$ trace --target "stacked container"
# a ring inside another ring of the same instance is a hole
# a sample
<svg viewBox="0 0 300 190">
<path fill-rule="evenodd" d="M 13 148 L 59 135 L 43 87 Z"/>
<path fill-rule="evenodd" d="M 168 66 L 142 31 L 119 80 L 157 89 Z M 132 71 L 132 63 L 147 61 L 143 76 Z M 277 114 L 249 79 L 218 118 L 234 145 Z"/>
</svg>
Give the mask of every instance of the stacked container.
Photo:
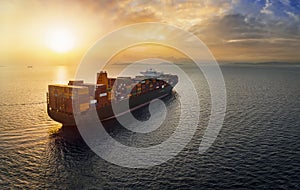
<svg viewBox="0 0 300 190">
<path fill-rule="evenodd" d="M 89 109 L 89 91 L 87 87 L 81 86 L 61 85 L 50 85 L 48 86 L 49 90 L 49 102 L 50 108 L 57 111 L 66 113 L 81 112 L 85 111 Z"/>
</svg>

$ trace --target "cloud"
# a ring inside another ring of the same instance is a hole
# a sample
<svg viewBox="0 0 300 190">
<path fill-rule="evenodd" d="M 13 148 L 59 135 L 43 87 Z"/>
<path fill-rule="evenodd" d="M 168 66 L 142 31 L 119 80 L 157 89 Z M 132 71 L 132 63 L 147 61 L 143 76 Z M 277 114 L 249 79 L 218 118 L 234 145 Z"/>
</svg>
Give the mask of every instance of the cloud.
<svg viewBox="0 0 300 190">
<path fill-rule="evenodd" d="M 299 21 L 299 15 L 297 15 L 291 12 L 287 11 L 286 12 L 286 13 L 288 16 L 296 21 Z"/>
<path fill-rule="evenodd" d="M 279 0 L 283 5 L 288 6 L 290 5 L 290 1 L 288 0 Z"/>
<path fill-rule="evenodd" d="M 114 0 L 104 0 L 98 1 L 94 0 L 82 1 L 77 1 L 67 2 L 63 4 L 59 1 L 35 1 L 31 4 L 17 1 L 13 3 L 0 3 L 0 20 L 4 29 L 0 30 L 2 38 L 7 40 L 14 39 L 16 35 L 21 39 L 18 40 L 21 48 L 23 42 L 25 47 L 22 51 L 34 46 L 27 41 L 43 33 L 36 30 L 32 31 L 28 29 L 40 27 L 42 29 L 53 20 L 60 21 L 64 24 L 74 24 L 84 40 L 89 42 L 97 39 L 107 33 L 126 25 L 135 23 L 156 21 L 175 25 L 183 29 L 188 30 L 196 35 L 208 45 L 216 56 L 221 59 L 226 59 L 233 56 L 234 52 L 239 55 L 242 51 L 236 47 L 242 47 L 243 53 L 249 58 L 252 52 L 256 50 L 265 51 L 261 48 L 269 49 L 271 53 L 276 47 L 276 52 L 274 60 L 277 55 L 280 48 L 282 52 L 281 55 L 285 52 L 287 56 L 300 60 L 298 53 L 300 50 L 298 43 L 300 38 L 300 5 L 299 1 L 282 0 L 258 0 L 254 1 L 232 0 L 207 0 L 203 1 L 193 0 L 168 0 L 162 1 L 156 0 L 152 1 L 142 0 L 124 0 L 120 1 Z M 7 50 L 6 45 L 2 45 L 4 50 Z M 8 16 L 15 13 L 14 17 Z M 259 58 L 256 53 L 254 58 Z M 22 31 L 22 35 L 19 35 L 20 31 Z M 25 34 L 26 30 L 30 31 Z M 13 9 L 10 7 L 18 7 Z"/>
<path fill-rule="evenodd" d="M 269 9 L 272 5 L 271 1 L 270 0 L 266 0 L 265 6 L 264 6 L 260 12 L 264 14 L 272 14 L 274 13 L 270 10 Z"/>
<path fill-rule="evenodd" d="M 158 21 L 176 25 L 193 33 L 200 37 L 213 51 L 218 47 L 216 51 L 216 57 L 222 48 L 232 48 L 232 52 L 241 53 L 236 47 L 241 47 L 246 48 L 243 50 L 249 59 L 253 50 L 255 53 L 255 58 L 259 58 L 255 50 L 264 52 L 264 54 L 270 54 L 270 58 L 273 51 L 278 54 L 279 48 L 283 52 L 279 54 L 283 56 L 284 52 L 289 51 L 285 57 L 289 56 L 295 59 L 300 59 L 296 51 L 299 50 L 300 29 L 299 14 L 297 14 L 298 6 L 292 6 L 292 2 L 288 0 L 281 0 L 277 1 L 269 0 L 258 0 L 253 2 L 238 0 L 221 0 L 217 1 L 213 0 L 200 1 L 196 0 L 176 0 L 156 1 L 137 0 L 131 1 L 127 0 L 123 1 L 107 1 L 109 0 L 96 3 L 92 1 L 92 5 L 95 15 L 100 11 L 117 26 L 121 26 L 134 23 L 152 21 Z M 224 59 L 227 59 L 225 55 L 221 53 Z M 269 53 L 264 50 L 268 49 Z"/>
<path fill-rule="evenodd" d="M 211 49 L 219 59 L 242 59 L 253 60 L 258 59 L 267 60 L 272 60 L 272 55 L 274 60 L 280 60 L 284 59 L 295 60 L 300 60 L 300 55 L 296 52 L 300 51 L 300 33 L 299 20 L 295 19 L 287 21 L 287 18 L 267 18 L 260 15 L 253 16 L 238 14 L 231 14 L 220 17 L 211 19 L 213 20 L 208 20 L 205 24 L 203 23 L 194 26 L 190 28 L 191 32 L 199 36 Z M 225 54 L 222 52 L 228 52 Z"/>
<path fill-rule="evenodd" d="M 119 22 L 118 19 L 125 23 L 127 22 L 144 20 L 149 21 L 159 21 L 168 23 L 173 24 L 186 29 L 202 21 L 212 17 L 217 17 L 225 14 L 236 4 L 237 0 L 221 0 L 217 1 L 211 0 L 202 1 L 194 0 L 188 0 L 190 1 L 182 0 L 150 1 L 138 0 L 140 1 L 134 0 L 136 1 L 126 1 L 125 4 L 122 0 L 117 4 L 118 10 L 116 22 Z"/>
<path fill-rule="evenodd" d="M 256 44 L 256 45 L 264 43 L 264 44 L 268 43 L 273 44 L 283 44 L 288 43 L 290 47 L 291 46 L 299 46 L 300 40 L 300 39 L 286 38 L 264 38 L 260 39 L 254 38 L 248 38 L 244 39 L 237 39 L 227 40 L 226 43 L 235 43 L 248 45 L 252 44 Z"/>
</svg>

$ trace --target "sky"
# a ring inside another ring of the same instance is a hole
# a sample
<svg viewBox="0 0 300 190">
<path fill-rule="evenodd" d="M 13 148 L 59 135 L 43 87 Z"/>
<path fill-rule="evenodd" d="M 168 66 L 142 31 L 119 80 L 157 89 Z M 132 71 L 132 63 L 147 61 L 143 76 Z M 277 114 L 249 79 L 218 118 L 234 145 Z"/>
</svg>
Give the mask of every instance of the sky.
<svg viewBox="0 0 300 190">
<path fill-rule="evenodd" d="M 31 1 L 1 0 L 0 5 L 0 65 L 25 64 L 78 64 L 81 58 L 90 46 L 97 40 L 115 30 L 131 24 L 145 22 L 160 22 L 174 25 L 194 34 L 204 42 L 219 62 L 264 62 L 268 61 L 285 62 L 300 62 L 300 0 L 190 0 L 168 0 L 158 1 L 136 0 L 132 1 L 124 0 L 115 1 L 105 0 L 98 1 L 94 0 L 80 1 Z"/>
</svg>

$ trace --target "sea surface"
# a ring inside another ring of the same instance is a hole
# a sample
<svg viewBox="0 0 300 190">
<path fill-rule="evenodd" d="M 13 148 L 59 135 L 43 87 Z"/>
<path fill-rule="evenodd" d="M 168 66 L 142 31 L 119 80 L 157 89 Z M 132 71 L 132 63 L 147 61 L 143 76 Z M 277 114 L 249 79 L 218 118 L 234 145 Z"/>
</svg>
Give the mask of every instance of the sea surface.
<svg viewBox="0 0 300 190">
<path fill-rule="evenodd" d="M 189 74 L 198 93 L 201 107 L 200 120 L 197 130 L 189 144 L 176 156 L 163 164 L 143 169 L 127 168 L 112 164 L 102 159 L 89 148 L 76 130 L 65 128 L 48 117 L 46 109 L 46 93 L 48 84 L 63 83 L 74 77 L 75 69 L 64 66 L 33 66 L 33 68 L 21 67 L 0 67 L 0 189 L 112 189 L 286 189 L 300 189 L 300 67 L 296 65 L 262 65 L 240 64 L 229 64 L 221 66 L 226 85 L 227 95 L 227 109 L 223 126 L 214 144 L 203 154 L 198 154 L 198 148 L 207 125 L 210 112 L 210 94 L 206 80 L 200 72 L 185 66 L 184 71 Z M 109 131 L 112 137 L 120 142 L 129 146 L 145 147 L 161 143 L 174 131 L 174 126 L 167 122 L 178 122 L 178 110 L 180 106 L 180 98 L 190 97 L 180 97 L 175 94 L 164 99 L 168 111 L 166 124 L 153 133 L 140 135 L 129 132 L 120 126 L 116 126 Z M 137 118 L 146 120 L 149 115 L 146 107 L 135 114 Z"/>
</svg>

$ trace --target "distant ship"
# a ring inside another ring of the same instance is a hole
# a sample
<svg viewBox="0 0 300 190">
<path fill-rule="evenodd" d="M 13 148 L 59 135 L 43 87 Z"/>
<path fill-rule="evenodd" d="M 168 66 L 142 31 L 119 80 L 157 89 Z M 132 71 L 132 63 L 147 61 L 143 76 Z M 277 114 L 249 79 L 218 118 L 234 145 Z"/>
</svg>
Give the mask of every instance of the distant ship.
<svg viewBox="0 0 300 190">
<path fill-rule="evenodd" d="M 97 109 L 98 118 L 102 121 L 109 120 L 144 106 L 148 105 L 152 100 L 162 98 L 170 94 L 173 88 L 178 82 L 178 75 L 166 74 L 162 72 L 158 72 L 152 69 L 150 69 L 133 78 L 129 77 L 107 78 L 107 72 L 103 71 L 97 74 L 97 84 L 89 84 L 79 80 L 69 81 L 68 85 L 48 85 L 47 102 L 47 111 L 49 116 L 54 120 L 63 124 L 63 126 L 76 126 L 74 115 L 83 113 L 86 115 L 91 111 Z M 112 107 L 117 108 L 114 114 Z M 129 103 L 129 111 L 128 108 L 128 101 Z"/>
</svg>

